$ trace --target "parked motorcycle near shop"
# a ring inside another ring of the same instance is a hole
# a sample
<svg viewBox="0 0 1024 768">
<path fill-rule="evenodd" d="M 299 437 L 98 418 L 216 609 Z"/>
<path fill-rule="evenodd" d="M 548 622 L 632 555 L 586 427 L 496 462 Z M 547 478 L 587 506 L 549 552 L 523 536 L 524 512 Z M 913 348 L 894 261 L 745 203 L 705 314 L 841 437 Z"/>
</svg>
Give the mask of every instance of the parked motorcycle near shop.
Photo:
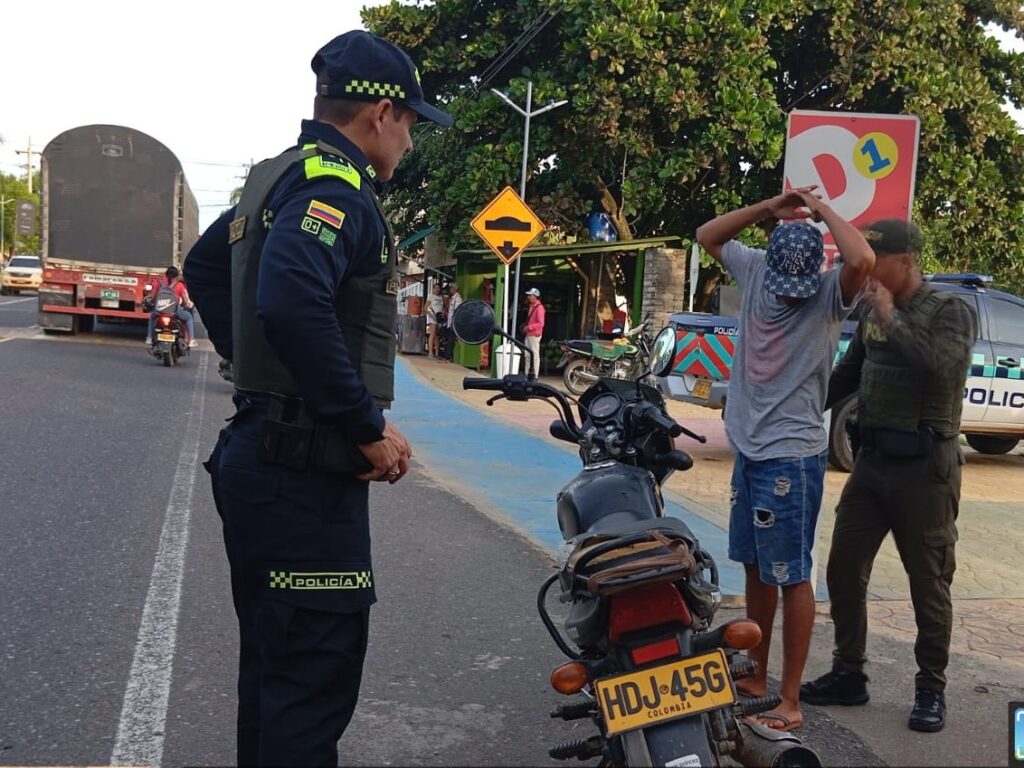
<svg viewBox="0 0 1024 768">
<path fill-rule="evenodd" d="M 601 377 L 625 380 L 635 380 L 646 372 L 647 362 L 650 358 L 652 340 L 648 331 L 648 321 L 639 326 L 625 334 L 618 328 L 614 333 L 615 338 L 607 340 L 568 340 L 561 343 L 563 355 L 558 367 L 563 367 L 563 381 L 568 391 L 577 396 L 582 394 Z"/>
</svg>

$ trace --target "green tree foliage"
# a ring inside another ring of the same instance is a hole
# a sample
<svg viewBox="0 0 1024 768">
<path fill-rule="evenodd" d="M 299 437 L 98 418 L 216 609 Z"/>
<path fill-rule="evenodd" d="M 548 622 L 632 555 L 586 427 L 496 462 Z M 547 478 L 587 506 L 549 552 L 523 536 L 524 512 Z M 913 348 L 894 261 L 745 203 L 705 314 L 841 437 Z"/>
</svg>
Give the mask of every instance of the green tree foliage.
<svg viewBox="0 0 1024 768">
<path fill-rule="evenodd" d="M 0 173 L 0 198 L 8 202 L 3 207 L 3 252 L 0 257 L 5 258 L 15 252 L 36 255 L 40 255 L 39 218 L 39 197 L 38 193 L 40 178 L 37 173 L 33 180 L 33 193 L 29 194 L 26 180 L 13 175 Z M 17 236 L 15 228 L 16 220 L 17 202 L 30 199 L 35 205 L 37 214 L 36 234 L 31 236 Z"/>
<path fill-rule="evenodd" d="M 1024 103 L 1024 55 L 1005 52 L 983 29 L 990 23 L 1022 33 L 1021 6 L 1008 0 L 725 0 L 714 2 L 650 0 L 420 0 L 413 5 L 394 2 L 362 11 L 366 27 L 408 49 L 419 63 L 427 96 L 445 101 L 458 120 L 453 130 L 437 133 L 425 129 L 416 139 L 420 149 L 400 170 L 391 191 L 393 209 L 401 211 L 403 232 L 438 223 L 449 247 L 480 247 L 467 222 L 504 185 L 518 186 L 524 120 L 487 90 L 502 87 L 522 106 L 528 78 L 534 83 L 535 105 L 566 97 L 572 104 L 537 118 L 531 125 L 528 200 L 542 218 L 566 235 L 582 235 L 584 214 L 594 209 L 609 212 L 624 238 L 676 233 L 687 236 L 717 212 L 776 193 L 781 187 L 786 115 L 793 108 L 917 114 L 921 121 L 915 216 L 928 232 L 930 265 L 993 272 L 1016 289 L 1024 289 L 1024 245 L 1020 237 L 1024 215 L 1024 138 L 1002 105 Z M 478 93 L 475 86 L 494 60 L 545 11 L 555 15 L 542 31 Z"/>
</svg>

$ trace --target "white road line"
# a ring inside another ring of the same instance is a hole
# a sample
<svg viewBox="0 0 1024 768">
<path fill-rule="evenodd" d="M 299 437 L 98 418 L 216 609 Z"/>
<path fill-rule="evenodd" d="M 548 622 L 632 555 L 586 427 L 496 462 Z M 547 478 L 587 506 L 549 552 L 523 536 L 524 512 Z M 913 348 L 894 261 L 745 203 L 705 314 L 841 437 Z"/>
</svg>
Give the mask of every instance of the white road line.
<svg viewBox="0 0 1024 768">
<path fill-rule="evenodd" d="M 8 305 L 31 301 L 37 301 L 37 297 L 29 297 L 27 298 L 0 301 L 0 308 Z"/>
<path fill-rule="evenodd" d="M 199 447 L 204 406 L 208 354 L 204 354 L 198 366 L 182 448 L 173 479 L 165 517 L 128 680 L 115 744 L 110 761 L 111 765 L 125 765 L 159 767 L 162 759 L 164 735 L 176 641 L 182 583 L 189 532 L 191 505 L 199 458 Z"/>
</svg>

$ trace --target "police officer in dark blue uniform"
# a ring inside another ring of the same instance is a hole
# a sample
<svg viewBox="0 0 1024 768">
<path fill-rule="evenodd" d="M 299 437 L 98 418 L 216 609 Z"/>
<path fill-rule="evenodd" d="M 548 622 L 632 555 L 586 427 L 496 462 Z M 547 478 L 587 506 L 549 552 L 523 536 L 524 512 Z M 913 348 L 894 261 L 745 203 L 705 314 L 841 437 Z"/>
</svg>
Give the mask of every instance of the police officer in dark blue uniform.
<svg viewBox="0 0 1024 768">
<path fill-rule="evenodd" d="M 239 765 L 338 765 L 337 742 L 354 712 L 366 649 L 369 607 L 375 600 L 368 518 L 368 484 L 375 479 L 394 483 L 406 473 L 412 453 L 407 441 L 382 415 L 392 400 L 397 292 L 394 239 L 377 198 L 378 182 L 389 179 L 401 158 L 412 149 L 410 127 L 421 118 L 449 127 L 453 118 L 425 103 L 416 66 L 401 49 L 368 33 L 357 30 L 337 37 L 318 52 L 311 63 L 318 82 L 313 120 L 304 121 L 297 145 L 251 169 L 239 203 L 210 227 L 186 258 L 185 275 L 218 354 L 234 362 L 236 411 L 207 464 L 223 528 L 240 631 L 238 758 Z"/>
</svg>

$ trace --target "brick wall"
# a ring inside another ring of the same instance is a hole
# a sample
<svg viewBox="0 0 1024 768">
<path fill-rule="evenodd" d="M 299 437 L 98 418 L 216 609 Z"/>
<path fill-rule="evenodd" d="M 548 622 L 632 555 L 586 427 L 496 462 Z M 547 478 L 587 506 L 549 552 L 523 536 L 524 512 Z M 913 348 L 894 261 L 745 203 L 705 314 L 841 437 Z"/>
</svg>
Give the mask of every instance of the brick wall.
<svg viewBox="0 0 1024 768">
<path fill-rule="evenodd" d="M 643 291 L 642 317 L 652 313 L 651 328 L 655 332 L 665 326 L 671 314 L 685 310 L 687 306 L 687 249 L 661 248 L 647 249 L 645 256 Z"/>
</svg>

